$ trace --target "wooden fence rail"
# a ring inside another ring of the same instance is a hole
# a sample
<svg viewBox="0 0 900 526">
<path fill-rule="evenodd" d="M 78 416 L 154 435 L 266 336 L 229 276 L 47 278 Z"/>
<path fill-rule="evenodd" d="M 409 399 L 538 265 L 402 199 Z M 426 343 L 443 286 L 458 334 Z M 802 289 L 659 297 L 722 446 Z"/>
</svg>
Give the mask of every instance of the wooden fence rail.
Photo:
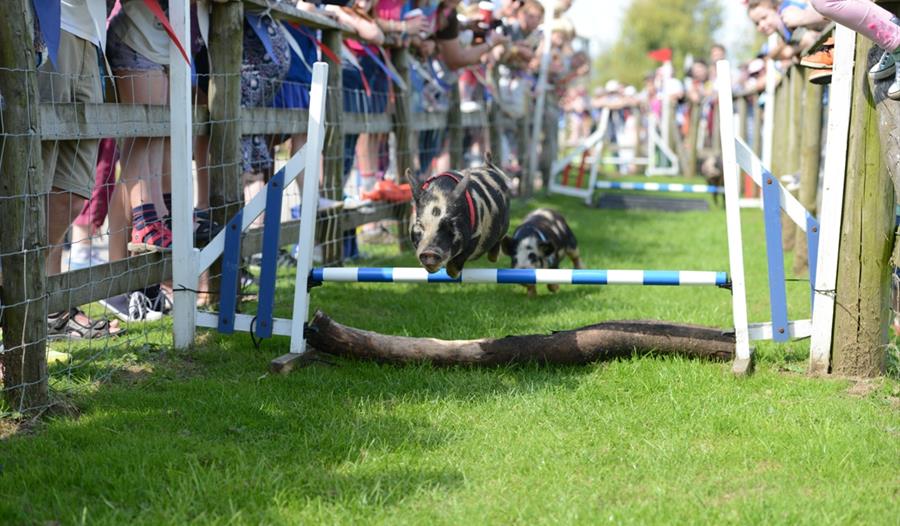
<svg viewBox="0 0 900 526">
<path fill-rule="evenodd" d="M 47 252 L 44 203 L 40 152 L 41 141 L 171 136 L 168 106 L 103 103 L 38 103 L 33 51 L 21 43 L 31 41 L 31 1 L 10 0 L 0 3 L 0 67 L 11 70 L 0 75 L 0 88 L 6 101 L 0 112 L 4 149 L 0 195 L 0 222 L 6 235 L 0 235 L 0 252 L 3 256 L 2 323 L 5 352 L 1 354 L 6 398 L 14 408 L 41 407 L 47 402 L 46 323 L 39 322 L 47 313 L 93 302 L 172 278 L 172 257 L 157 254 L 143 255 L 51 276 L 44 276 L 44 260 Z M 235 0 L 212 3 L 208 46 L 211 66 L 208 105 L 196 105 L 193 111 L 193 134 L 209 138 L 209 191 L 214 220 L 223 225 L 242 205 L 240 142 L 243 135 L 289 135 L 306 133 L 308 116 L 305 110 L 241 107 L 241 73 L 244 13 L 266 10 L 274 17 L 322 31 L 322 41 L 340 56 L 344 39 L 360 37 L 330 18 L 262 0 Z M 483 137 L 493 139 L 501 133 L 488 127 L 510 126 L 509 119 L 491 119 L 492 106 L 464 114 L 460 109 L 458 89 L 451 90 L 452 103 L 448 112 L 412 113 L 411 93 L 397 90 L 394 112 L 373 114 L 343 112 L 341 65 L 323 57 L 330 67 L 326 122 L 326 140 L 323 197 L 341 201 L 344 176 L 344 135 L 371 133 L 394 133 L 399 174 L 412 165 L 420 131 L 449 130 L 450 153 L 457 165 L 462 162 L 464 129 L 484 130 Z M 365 223 L 389 219 L 398 219 L 401 231 L 405 231 L 408 205 L 383 205 L 370 214 L 336 208 L 323 211 L 317 220 L 323 223 L 318 241 L 326 247 L 326 261 L 341 262 L 343 233 Z M 391 60 L 408 87 L 412 88 L 406 49 L 392 49 Z M 261 230 L 251 230 L 242 241 L 242 253 L 251 254 L 261 249 Z M 296 239 L 300 222 L 291 221 L 281 224 L 281 239 Z M 215 278 L 221 270 L 213 266 L 208 290 L 219 290 Z M 524 131 L 525 119 L 511 123 Z"/>
</svg>

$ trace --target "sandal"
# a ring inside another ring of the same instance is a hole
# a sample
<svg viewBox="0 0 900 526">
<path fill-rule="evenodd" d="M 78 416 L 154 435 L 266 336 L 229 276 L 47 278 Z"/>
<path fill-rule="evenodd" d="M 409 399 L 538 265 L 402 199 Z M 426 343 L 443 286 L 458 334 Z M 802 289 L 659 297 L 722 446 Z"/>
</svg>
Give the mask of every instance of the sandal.
<svg viewBox="0 0 900 526">
<path fill-rule="evenodd" d="M 194 214 L 196 225 L 194 233 L 196 244 L 208 244 L 222 229 L 221 225 L 212 220 L 210 209 L 195 209 Z"/>
<path fill-rule="evenodd" d="M 172 234 L 163 222 L 156 221 L 147 224 L 142 228 L 132 230 L 131 242 L 127 245 L 128 250 L 135 253 L 160 252 L 164 253 L 171 252 L 172 248 Z"/>
<path fill-rule="evenodd" d="M 125 332 L 125 328 L 121 328 L 105 319 L 92 320 L 81 310 L 73 307 L 67 311 L 62 311 L 48 317 L 48 339 L 57 339 L 66 338 L 79 340 L 121 335 Z"/>
</svg>

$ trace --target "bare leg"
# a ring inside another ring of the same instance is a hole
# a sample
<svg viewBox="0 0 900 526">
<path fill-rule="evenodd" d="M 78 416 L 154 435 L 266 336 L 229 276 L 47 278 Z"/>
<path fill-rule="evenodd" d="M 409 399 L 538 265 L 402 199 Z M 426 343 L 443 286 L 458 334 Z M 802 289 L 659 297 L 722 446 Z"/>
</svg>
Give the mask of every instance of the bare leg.
<svg viewBox="0 0 900 526">
<path fill-rule="evenodd" d="M 50 247 L 45 266 L 47 276 L 61 273 L 61 261 L 62 249 L 61 245 L 65 237 L 65 233 L 79 214 L 86 200 L 82 197 L 53 188 L 47 202 L 48 216 L 48 243 Z"/>
<path fill-rule="evenodd" d="M 153 203 L 160 218 L 168 212 L 162 202 L 161 174 L 166 143 L 164 139 L 144 138 L 128 138 L 122 140 L 120 180 L 115 189 L 110 204 L 110 261 L 124 258 L 127 254 L 127 229 L 130 224 L 132 208 L 148 203 Z M 115 72 L 120 99 L 123 104 L 133 103 L 142 104 L 166 105 L 168 97 L 168 79 L 163 71 L 145 71 L 119 70 Z"/>
</svg>

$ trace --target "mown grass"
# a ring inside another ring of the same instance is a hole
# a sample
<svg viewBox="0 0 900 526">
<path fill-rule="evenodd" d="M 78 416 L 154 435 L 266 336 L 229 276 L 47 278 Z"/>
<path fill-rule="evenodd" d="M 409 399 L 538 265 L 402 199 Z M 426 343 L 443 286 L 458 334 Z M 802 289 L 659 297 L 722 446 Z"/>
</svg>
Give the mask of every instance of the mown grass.
<svg viewBox="0 0 900 526">
<path fill-rule="evenodd" d="M 202 334 L 194 352 L 178 353 L 168 347 L 168 322 L 58 378 L 77 411 L 0 442 L 0 522 L 13 524 L 76 523 L 105 524 L 298 524 L 319 523 L 442 524 L 847 523 L 896 524 L 900 481 L 900 386 L 891 378 L 862 384 L 804 377 L 806 342 L 760 346 L 757 373 L 749 379 L 733 379 L 728 365 L 677 359 L 637 358 L 583 367 L 434 368 L 427 365 L 401 367 L 335 360 L 333 365 L 317 364 L 282 377 L 265 374 L 269 360 L 287 349 L 284 339 L 266 340 L 257 351 L 247 335 Z M 460 338 L 546 332 L 615 319 L 659 319 L 729 327 L 731 295 L 725 290 L 622 287 L 564 289 L 529 301 L 520 287 L 331 285 L 313 290 L 313 304 L 343 323 L 391 334 Z M 592 210 L 568 199 L 535 200 L 563 209 L 579 237 L 589 268 L 727 269 L 724 212 L 675 214 Z M 767 320 L 765 255 L 759 211 L 747 211 L 746 238 L 751 320 Z M 808 317 L 810 295 L 801 284 L 789 282 L 790 310 L 794 317 Z M 287 316 L 292 292 L 289 272 L 279 282 L 278 313 Z M 380 247 L 377 264 L 412 265 L 412 258 Z M 73 347 L 74 363 L 91 351 Z"/>
</svg>

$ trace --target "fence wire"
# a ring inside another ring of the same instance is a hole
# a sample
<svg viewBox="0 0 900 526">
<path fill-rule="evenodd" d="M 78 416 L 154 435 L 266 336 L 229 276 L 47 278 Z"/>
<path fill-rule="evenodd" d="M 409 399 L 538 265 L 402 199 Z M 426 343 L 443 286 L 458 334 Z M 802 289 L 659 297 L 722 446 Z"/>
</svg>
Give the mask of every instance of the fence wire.
<svg viewBox="0 0 900 526">
<path fill-rule="evenodd" d="M 0 91 L 0 165 L 32 168 L 12 175 L 19 186 L 0 195 L 0 214 L 20 220 L 4 223 L 0 236 L 0 268 L 5 298 L 21 298 L 0 305 L 2 397 L 0 417 L 40 411 L 81 392 L 93 390 L 118 371 L 171 346 L 172 272 L 171 243 L 172 169 L 169 157 L 168 67 L 127 54 L 111 31 L 105 57 L 91 55 L 93 46 L 82 45 L 78 65 L 64 57 L 37 67 L 0 69 L 8 94 L 25 93 L 25 117 L 14 122 Z M 326 129 L 341 130 L 342 148 L 326 147 L 317 221 L 315 265 L 385 264 L 397 256 L 408 239 L 409 192 L 404 183 L 419 184 L 437 171 L 481 164 L 485 153 L 493 148 L 514 176 L 520 173 L 526 146 L 521 134 L 528 124 L 525 116 L 502 118 L 504 145 L 489 143 L 489 90 L 477 82 L 466 84 L 461 101 L 455 94 L 457 79 L 450 74 L 439 76 L 428 59 L 410 57 L 412 73 L 404 90 L 381 74 L 376 78 L 344 61 L 341 87 L 329 86 L 328 96 L 341 110 L 327 115 Z M 306 142 L 311 62 L 327 57 L 309 42 L 324 39 L 322 30 L 290 26 L 308 40 L 302 51 L 312 51 L 288 69 L 286 48 L 263 46 L 246 18 L 243 29 L 243 55 L 239 71 L 214 71 L 202 42 L 192 42 L 194 127 L 194 246 L 203 247 Z M 251 312 L 258 287 L 262 226 L 270 219 L 262 215 L 242 238 L 239 309 Z M 303 247 L 296 246 L 302 178 L 285 190 L 280 220 L 282 232 L 278 263 L 289 276 Z M 197 280 L 198 309 L 217 311 L 222 272 L 216 264 Z M 397 134 L 398 103 L 408 110 L 405 137 Z M 45 337 L 30 340 L 23 328 L 45 323 Z M 50 397 L 21 395 L 32 387 L 49 387 Z M 21 138 L 33 139 L 31 149 L 20 152 Z M 19 157 L 3 162 L 14 147 Z M 239 96 L 239 112 L 229 106 Z M 262 22 L 275 28 L 273 17 Z M 389 63 L 391 51 L 380 58 Z M 209 105 L 214 92 L 217 106 Z"/>
</svg>

